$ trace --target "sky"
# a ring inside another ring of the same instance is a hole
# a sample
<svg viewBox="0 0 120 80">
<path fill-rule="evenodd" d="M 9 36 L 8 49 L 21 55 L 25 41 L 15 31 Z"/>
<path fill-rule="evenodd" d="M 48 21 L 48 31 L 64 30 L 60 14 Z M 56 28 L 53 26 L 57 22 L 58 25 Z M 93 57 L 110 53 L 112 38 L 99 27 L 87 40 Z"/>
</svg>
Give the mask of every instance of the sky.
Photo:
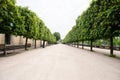
<svg viewBox="0 0 120 80">
<path fill-rule="evenodd" d="M 66 35 L 72 28 L 75 25 L 77 17 L 85 10 L 88 8 L 91 1 L 92 0 L 17 0 L 17 5 L 21 6 L 25 6 L 29 7 L 29 9 L 35 12 L 40 18 L 41 19 L 43 20 L 46 26 L 50 29 L 52 33 L 57 32 L 59 32 L 61 35 L 62 40 Z"/>
</svg>

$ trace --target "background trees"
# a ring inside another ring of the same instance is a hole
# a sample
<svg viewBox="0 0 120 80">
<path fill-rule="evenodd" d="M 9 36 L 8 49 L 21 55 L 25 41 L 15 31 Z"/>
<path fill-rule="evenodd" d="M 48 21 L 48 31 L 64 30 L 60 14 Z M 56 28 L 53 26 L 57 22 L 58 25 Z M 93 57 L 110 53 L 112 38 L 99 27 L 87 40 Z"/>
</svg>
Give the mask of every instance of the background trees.
<svg viewBox="0 0 120 80">
<path fill-rule="evenodd" d="M 59 32 L 54 32 L 54 34 L 53 34 L 57 41 L 59 41 L 61 39 L 60 34 Z"/>
<path fill-rule="evenodd" d="M 63 42 L 67 43 L 71 42 L 86 41 L 86 40 L 91 41 L 91 52 L 92 50 L 92 42 L 97 40 L 100 39 L 109 39 L 110 43 L 110 52 L 112 56 L 113 54 L 113 38 L 117 37 L 118 35 L 119 37 L 120 31 L 120 11 L 119 13 L 120 9 L 120 1 L 118 0 L 105 0 L 107 1 L 101 0 L 93 0 L 90 5 L 90 7 L 79 16 L 76 21 L 76 25 L 72 29 L 66 36 L 63 41 Z"/>
<path fill-rule="evenodd" d="M 45 26 L 44 25 L 43 34 L 45 36 L 42 37 L 43 43 L 43 48 L 45 48 L 45 42 L 48 41 L 48 43 L 55 43 L 56 42 L 55 38 L 48 28 Z"/>
</svg>

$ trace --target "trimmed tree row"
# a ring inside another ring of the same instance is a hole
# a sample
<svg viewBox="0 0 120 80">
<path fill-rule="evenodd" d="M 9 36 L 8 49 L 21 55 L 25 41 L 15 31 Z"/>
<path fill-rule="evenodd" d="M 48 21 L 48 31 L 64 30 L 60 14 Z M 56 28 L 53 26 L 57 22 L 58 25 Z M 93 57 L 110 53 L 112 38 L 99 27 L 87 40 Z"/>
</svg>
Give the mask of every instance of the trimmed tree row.
<svg viewBox="0 0 120 80">
<path fill-rule="evenodd" d="M 90 48 L 92 52 L 92 47 L 93 41 L 100 39 L 109 39 L 110 41 L 110 55 L 113 55 L 113 38 L 119 36 L 120 36 L 120 0 L 92 0 L 92 1 L 89 8 L 85 11 L 77 18 L 76 23 L 76 24 L 72 29 L 66 36 L 63 41 L 65 43 L 71 43 L 75 42 L 77 43 L 81 41 L 82 41 L 82 45 L 83 43 L 83 42 L 88 40 L 89 42 L 90 40 Z"/>
<path fill-rule="evenodd" d="M 47 42 L 52 43 L 56 42 L 56 40 L 51 32 L 45 25 L 43 21 L 32 11 L 26 7 L 17 6 L 16 4 L 16 0 L 0 0 L 0 33 L 9 34 L 9 35 L 12 34 L 18 36 L 24 36 L 26 38 L 25 49 L 26 50 L 27 50 L 27 46 L 28 38 L 30 39 L 34 39 L 35 41 L 35 45 L 36 43 L 36 39 L 37 40 L 49 41 Z M 36 49 L 36 44 L 35 46 Z"/>
</svg>

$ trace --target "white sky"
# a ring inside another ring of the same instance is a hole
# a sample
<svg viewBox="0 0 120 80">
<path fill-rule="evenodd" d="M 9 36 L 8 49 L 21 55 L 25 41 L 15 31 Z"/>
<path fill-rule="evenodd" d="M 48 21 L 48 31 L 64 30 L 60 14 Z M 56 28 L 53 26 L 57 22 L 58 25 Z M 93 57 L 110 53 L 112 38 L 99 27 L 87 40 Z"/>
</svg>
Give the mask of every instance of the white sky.
<svg viewBox="0 0 120 80">
<path fill-rule="evenodd" d="M 17 5 L 24 6 L 28 6 L 29 8 L 30 9 L 36 13 L 44 22 L 49 29 L 50 29 L 52 33 L 57 32 L 59 32 L 61 34 L 61 38 L 64 38 L 65 36 L 71 28 L 75 25 L 75 21 L 80 14 L 85 10 L 86 10 L 86 7 L 87 9 L 89 5 L 91 1 L 92 0 L 17 0 Z"/>
</svg>

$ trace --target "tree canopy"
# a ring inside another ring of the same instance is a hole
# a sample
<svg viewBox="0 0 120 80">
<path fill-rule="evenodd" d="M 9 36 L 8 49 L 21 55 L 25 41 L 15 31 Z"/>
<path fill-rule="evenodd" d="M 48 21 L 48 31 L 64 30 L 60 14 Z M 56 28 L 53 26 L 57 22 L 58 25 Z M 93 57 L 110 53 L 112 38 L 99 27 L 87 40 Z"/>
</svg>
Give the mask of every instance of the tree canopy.
<svg viewBox="0 0 120 80">
<path fill-rule="evenodd" d="M 26 46 L 27 44 L 27 40 L 28 38 L 36 40 L 43 40 L 54 43 L 55 42 L 56 42 L 55 38 L 51 32 L 41 19 L 35 14 L 37 13 L 35 13 L 27 7 L 23 7 L 19 6 L 16 5 L 16 0 L 0 0 L 0 33 L 8 34 L 12 34 L 18 36 L 18 35 L 23 36 L 26 38 Z"/>
<path fill-rule="evenodd" d="M 59 32 L 54 32 L 54 34 L 53 34 L 57 41 L 61 39 L 60 34 Z"/>
<path fill-rule="evenodd" d="M 63 41 L 64 43 L 68 43 L 81 41 L 85 40 L 83 41 L 89 40 L 91 41 L 91 45 L 94 40 L 103 39 L 110 39 L 110 46 L 111 50 L 110 52 L 112 56 L 113 54 L 113 38 L 117 36 L 120 36 L 120 0 L 92 0 L 92 1 L 89 8 L 85 11 L 77 18 L 75 26 L 71 29 L 66 36 Z"/>
</svg>

